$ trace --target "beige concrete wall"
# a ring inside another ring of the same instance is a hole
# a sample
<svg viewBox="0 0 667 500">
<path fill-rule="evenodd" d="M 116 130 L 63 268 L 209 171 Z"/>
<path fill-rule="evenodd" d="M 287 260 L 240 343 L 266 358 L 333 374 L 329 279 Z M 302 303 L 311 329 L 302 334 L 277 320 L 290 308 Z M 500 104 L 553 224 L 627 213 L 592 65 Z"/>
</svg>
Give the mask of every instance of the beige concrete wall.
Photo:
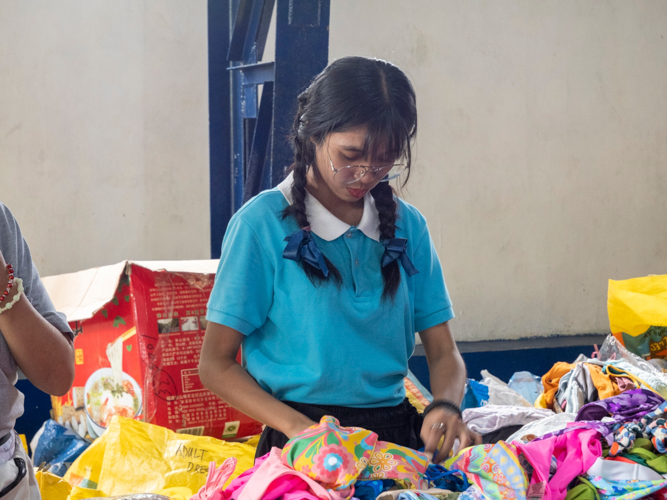
<svg viewBox="0 0 667 500">
<path fill-rule="evenodd" d="M 427 215 L 458 315 L 454 328 L 458 339 L 472 340 L 607 331 L 606 280 L 667 272 L 667 90 L 667 3 L 661 1 L 414 0 L 332 0 L 330 58 L 356 54 L 386 58 L 406 69 L 418 93 L 420 127 L 414 169 L 405 197 Z M 202 0 L 59 0 L 0 0 L 0 174 L 20 180 L 21 188 L 0 196 L 20 217 L 41 269 L 48 275 L 124 259 L 203 258 L 208 255 L 208 156 L 206 39 L 206 3 Z"/>
<path fill-rule="evenodd" d="M 209 257 L 208 160 L 208 97 L 206 1 L 176 0 L 0 0 L 0 182 L 3 187 L 0 199 L 18 216 L 42 274 L 57 274 L 130 259 L 188 259 Z M 5 180 L 12 180 L 15 187 L 7 190 Z"/>
<path fill-rule="evenodd" d="M 466 340 L 609 331 L 606 308 L 607 278 L 625 279 L 652 273 L 667 274 L 667 5 L 662 1 L 557 1 L 507 0 L 411 1 L 390 0 L 332 1 L 331 59 L 354 53 L 388 59 L 406 70 L 416 86 L 419 109 L 419 128 L 416 163 L 405 197 L 426 214 L 443 264 L 458 318 L 454 324 L 458 339 Z"/>
</svg>

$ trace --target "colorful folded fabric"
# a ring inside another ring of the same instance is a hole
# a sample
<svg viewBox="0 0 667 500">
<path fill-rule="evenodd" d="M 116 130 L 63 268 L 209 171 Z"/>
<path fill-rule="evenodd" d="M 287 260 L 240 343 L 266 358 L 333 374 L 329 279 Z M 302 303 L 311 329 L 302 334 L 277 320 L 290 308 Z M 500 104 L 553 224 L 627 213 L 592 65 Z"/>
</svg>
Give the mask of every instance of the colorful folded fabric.
<svg viewBox="0 0 667 500">
<path fill-rule="evenodd" d="M 354 485 L 357 480 L 373 480 L 390 479 L 406 483 L 413 488 L 420 488 L 427 485 L 423 477 L 430 461 L 425 454 L 405 447 L 382 441 L 377 441 L 377 434 L 364 429 L 342 427 L 334 417 L 326 416 L 321 419 L 320 423 L 307 429 L 290 440 L 282 450 L 282 460 L 285 465 L 319 482 L 328 489 L 337 490 L 345 490 Z"/>
<path fill-rule="evenodd" d="M 342 428 L 336 418 L 330 416 L 326 416 L 321 419 L 320 423 L 305 430 L 290 440 L 283 449 L 281 457 L 283 463 L 287 466 L 302 473 L 319 482 L 327 489 L 342 490 L 351 487 L 373 458 L 380 469 L 390 466 L 391 459 L 376 458 L 373 454 L 377 441 L 377 434 L 367 430 L 358 428 Z M 384 479 L 379 477 L 368 477 L 365 479 Z"/>
<path fill-rule="evenodd" d="M 643 498 L 654 493 L 664 489 L 667 485 L 667 479 L 652 481 L 624 480 L 607 480 L 597 476 L 588 476 L 588 479 L 598 492 L 600 496 L 601 500 L 631 500 Z"/>
<path fill-rule="evenodd" d="M 378 440 L 366 467 L 361 473 L 359 477 L 360 480 L 384 479 L 403 480 L 409 481 L 413 488 L 421 488 L 425 486 L 424 478 L 429 462 L 428 457 L 422 453 L 409 448 Z"/>
<path fill-rule="evenodd" d="M 647 414 L 638 422 L 627 423 L 616 431 L 614 435 L 614 441 L 610 451 L 610 455 L 614 456 L 632 447 L 636 438 L 644 438 L 651 439 L 652 444 L 659 453 L 663 454 L 667 452 L 667 401 L 658 407 L 655 411 Z"/>
<path fill-rule="evenodd" d="M 519 460 L 516 446 L 501 441 L 500 443 L 473 446 L 460 452 L 454 457 L 445 462 L 445 468 L 455 468 L 464 472 L 471 483 L 488 498 L 507 500 L 525 500 L 528 487 L 529 479 Z M 464 498 L 463 494 L 460 498 Z"/>
</svg>

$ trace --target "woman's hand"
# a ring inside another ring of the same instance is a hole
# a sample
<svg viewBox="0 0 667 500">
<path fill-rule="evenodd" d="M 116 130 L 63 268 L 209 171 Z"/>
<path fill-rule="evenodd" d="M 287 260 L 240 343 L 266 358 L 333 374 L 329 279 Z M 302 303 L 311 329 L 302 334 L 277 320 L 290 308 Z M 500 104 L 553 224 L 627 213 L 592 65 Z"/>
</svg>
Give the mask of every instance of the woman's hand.
<svg viewBox="0 0 667 500">
<path fill-rule="evenodd" d="M 482 444 L 481 436 L 469 430 L 466 425 L 457 414 L 445 408 L 435 408 L 427 414 L 424 420 L 421 432 L 421 438 L 425 445 L 425 453 L 432 457 L 432 462 L 437 464 L 442 462 L 447 459 L 457 437 L 460 443 L 458 451 L 473 445 Z M 444 435 L 444 441 L 441 447 L 438 451 L 438 445 Z"/>
</svg>

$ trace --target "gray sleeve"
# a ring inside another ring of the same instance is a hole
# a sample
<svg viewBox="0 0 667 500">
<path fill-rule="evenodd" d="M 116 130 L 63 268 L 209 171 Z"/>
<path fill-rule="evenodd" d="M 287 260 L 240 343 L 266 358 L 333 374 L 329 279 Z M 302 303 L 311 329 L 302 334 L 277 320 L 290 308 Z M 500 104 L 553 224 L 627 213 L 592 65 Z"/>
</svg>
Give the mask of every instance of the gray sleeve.
<svg viewBox="0 0 667 500">
<path fill-rule="evenodd" d="M 13 215 L 5 205 L 0 202 L 0 247 L 7 263 L 14 266 L 15 276 L 23 280 L 25 295 L 37 311 L 58 330 L 69 335 L 70 339 L 74 338 L 73 333 L 67 322 L 65 315 L 56 311 L 34 265 L 28 245 L 22 235 L 19 225 Z"/>
</svg>

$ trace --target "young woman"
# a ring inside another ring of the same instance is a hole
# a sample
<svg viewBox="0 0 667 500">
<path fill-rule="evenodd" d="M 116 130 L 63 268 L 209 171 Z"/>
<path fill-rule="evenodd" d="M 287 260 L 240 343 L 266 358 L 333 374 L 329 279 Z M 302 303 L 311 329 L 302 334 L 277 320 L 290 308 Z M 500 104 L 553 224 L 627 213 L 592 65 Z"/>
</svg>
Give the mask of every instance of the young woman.
<svg viewBox="0 0 667 500">
<path fill-rule="evenodd" d="M 15 420 L 23 414 L 23 396 L 16 388 L 18 368 L 39 389 L 49 394 L 62 396 L 70 389 L 74 376 L 74 356 L 72 344 L 72 332 L 64 316 L 56 312 L 33 264 L 28 246 L 23 238 L 18 224 L 7 207 L 0 202 L 0 496 L 4 499 L 39 499 L 40 495 L 32 465 L 14 429 Z"/>
<path fill-rule="evenodd" d="M 443 435 L 445 440 L 433 461 L 443 461 L 457 437 L 463 447 L 479 439 L 463 424 L 458 407 L 463 396 L 466 372 L 447 323 L 454 316 L 438 258 L 424 218 L 417 209 L 396 197 L 388 180 L 407 181 L 411 163 L 411 146 L 417 126 L 415 93 L 407 77 L 398 67 L 380 60 L 348 56 L 329 65 L 300 96 L 293 132 L 294 161 L 289 176 L 276 188 L 262 193 L 244 205 L 231 220 L 224 239 L 218 274 L 208 307 L 208 325 L 199 363 L 202 382 L 226 402 L 267 425 L 256 453 L 259 457 L 329 414 L 339 419 L 341 425 L 362 427 L 376 432 L 380 439 L 434 453 Z M 420 333 L 426 353 L 435 400 L 423 418 L 406 400 L 403 382 L 415 344 L 415 331 Z M 236 363 L 237 352 L 243 346 L 243 365 Z"/>
</svg>

